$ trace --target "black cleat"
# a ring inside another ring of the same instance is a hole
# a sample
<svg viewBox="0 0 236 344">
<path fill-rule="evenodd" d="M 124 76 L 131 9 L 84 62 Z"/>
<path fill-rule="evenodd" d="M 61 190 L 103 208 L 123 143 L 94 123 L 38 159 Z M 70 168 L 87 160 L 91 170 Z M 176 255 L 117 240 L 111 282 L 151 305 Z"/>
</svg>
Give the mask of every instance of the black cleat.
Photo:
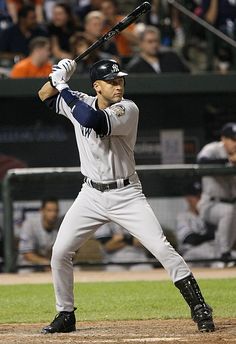
<svg viewBox="0 0 236 344">
<path fill-rule="evenodd" d="M 198 304 L 200 305 L 195 306 L 191 313 L 193 321 L 197 323 L 198 329 L 201 332 L 211 332 L 215 331 L 215 327 L 212 316 L 212 311 L 211 307 L 205 304 L 204 305 Z"/>
<path fill-rule="evenodd" d="M 56 333 L 57 332 L 66 333 L 74 331 L 76 331 L 76 325 L 75 327 L 76 321 L 74 311 L 70 312 L 62 311 L 56 315 L 53 321 L 47 326 L 42 329 L 41 333 L 44 334 Z"/>
</svg>

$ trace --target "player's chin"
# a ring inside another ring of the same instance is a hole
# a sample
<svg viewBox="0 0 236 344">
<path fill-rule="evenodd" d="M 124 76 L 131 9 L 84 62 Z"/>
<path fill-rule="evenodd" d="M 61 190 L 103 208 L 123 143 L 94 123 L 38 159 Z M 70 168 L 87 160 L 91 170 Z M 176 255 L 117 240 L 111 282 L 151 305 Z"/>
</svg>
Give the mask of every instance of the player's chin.
<svg viewBox="0 0 236 344">
<path fill-rule="evenodd" d="M 115 103 L 120 102 L 122 99 L 122 95 L 116 95 L 118 96 L 114 96 L 112 100 L 114 104 Z"/>
</svg>

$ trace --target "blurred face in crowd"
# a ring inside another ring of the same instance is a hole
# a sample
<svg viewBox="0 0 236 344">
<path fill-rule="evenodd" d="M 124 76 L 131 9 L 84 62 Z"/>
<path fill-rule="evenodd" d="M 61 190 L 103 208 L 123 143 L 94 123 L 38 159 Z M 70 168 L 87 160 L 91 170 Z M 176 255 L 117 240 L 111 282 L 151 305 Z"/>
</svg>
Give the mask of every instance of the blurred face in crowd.
<svg viewBox="0 0 236 344">
<path fill-rule="evenodd" d="M 100 7 L 102 12 L 103 12 L 105 18 L 107 19 L 112 18 L 115 14 L 116 16 L 116 8 L 112 2 L 108 1 L 104 1 L 101 3 L 101 7 Z"/>
<path fill-rule="evenodd" d="M 224 145 L 225 149 L 228 154 L 232 154 L 236 153 L 236 139 L 229 138 L 222 136 L 221 139 Z"/>
<path fill-rule="evenodd" d="M 22 18 L 22 22 L 26 28 L 30 30 L 35 28 L 37 24 L 35 10 L 34 12 L 33 10 L 28 12 L 26 17 L 24 18 Z"/>
<path fill-rule="evenodd" d="M 67 24 L 69 17 L 68 19 L 68 15 L 63 7 L 59 6 L 54 6 L 52 16 L 52 20 L 53 24 L 57 27 L 61 27 Z"/>
<path fill-rule="evenodd" d="M 149 56 L 156 56 L 160 46 L 159 38 L 157 33 L 155 32 L 151 32 L 151 31 L 145 33 L 140 43 L 140 51 Z"/>
<path fill-rule="evenodd" d="M 41 209 L 42 218 L 44 226 L 47 228 L 53 227 L 58 219 L 59 211 L 59 207 L 57 202 L 47 201 L 45 204 Z"/>
<path fill-rule="evenodd" d="M 41 65 L 45 64 L 49 59 L 51 52 L 50 47 L 50 43 L 43 45 L 45 46 L 35 48 L 35 49 L 32 54 L 36 57 L 38 64 Z"/>
<path fill-rule="evenodd" d="M 85 31 L 94 37 L 100 37 L 102 33 L 104 22 L 104 18 L 101 14 L 101 16 L 93 17 L 89 18 L 86 22 L 85 25 Z"/>
</svg>

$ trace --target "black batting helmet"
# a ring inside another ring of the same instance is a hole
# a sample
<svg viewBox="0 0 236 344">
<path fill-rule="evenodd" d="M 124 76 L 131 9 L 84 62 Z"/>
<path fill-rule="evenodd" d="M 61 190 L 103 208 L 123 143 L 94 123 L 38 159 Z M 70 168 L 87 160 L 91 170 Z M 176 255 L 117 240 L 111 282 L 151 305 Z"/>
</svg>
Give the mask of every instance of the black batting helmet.
<svg viewBox="0 0 236 344">
<path fill-rule="evenodd" d="M 93 83 L 97 80 L 110 80 L 114 79 L 118 77 L 122 77 L 128 75 L 126 72 L 120 70 L 120 67 L 117 61 L 110 59 L 103 59 L 93 64 L 90 70 L 90 74 L 91 82 Z"/>
</svg>

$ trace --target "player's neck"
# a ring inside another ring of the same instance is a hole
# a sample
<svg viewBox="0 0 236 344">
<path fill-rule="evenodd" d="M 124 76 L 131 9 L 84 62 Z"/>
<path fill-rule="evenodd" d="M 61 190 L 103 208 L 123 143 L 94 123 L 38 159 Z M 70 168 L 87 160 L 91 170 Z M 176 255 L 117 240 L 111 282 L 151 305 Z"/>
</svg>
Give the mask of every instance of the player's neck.
<svg viewBox="0 0 236 344">
<path fill-rule="evenodd" d="M 110 106 L 111 105 L 109 101 L 102 97 L 98 97 L 100 96 L 98 94 L 96 106 L 98 109 L 102 109 L 101 110 L 106 108 Z"/>
</svg>

